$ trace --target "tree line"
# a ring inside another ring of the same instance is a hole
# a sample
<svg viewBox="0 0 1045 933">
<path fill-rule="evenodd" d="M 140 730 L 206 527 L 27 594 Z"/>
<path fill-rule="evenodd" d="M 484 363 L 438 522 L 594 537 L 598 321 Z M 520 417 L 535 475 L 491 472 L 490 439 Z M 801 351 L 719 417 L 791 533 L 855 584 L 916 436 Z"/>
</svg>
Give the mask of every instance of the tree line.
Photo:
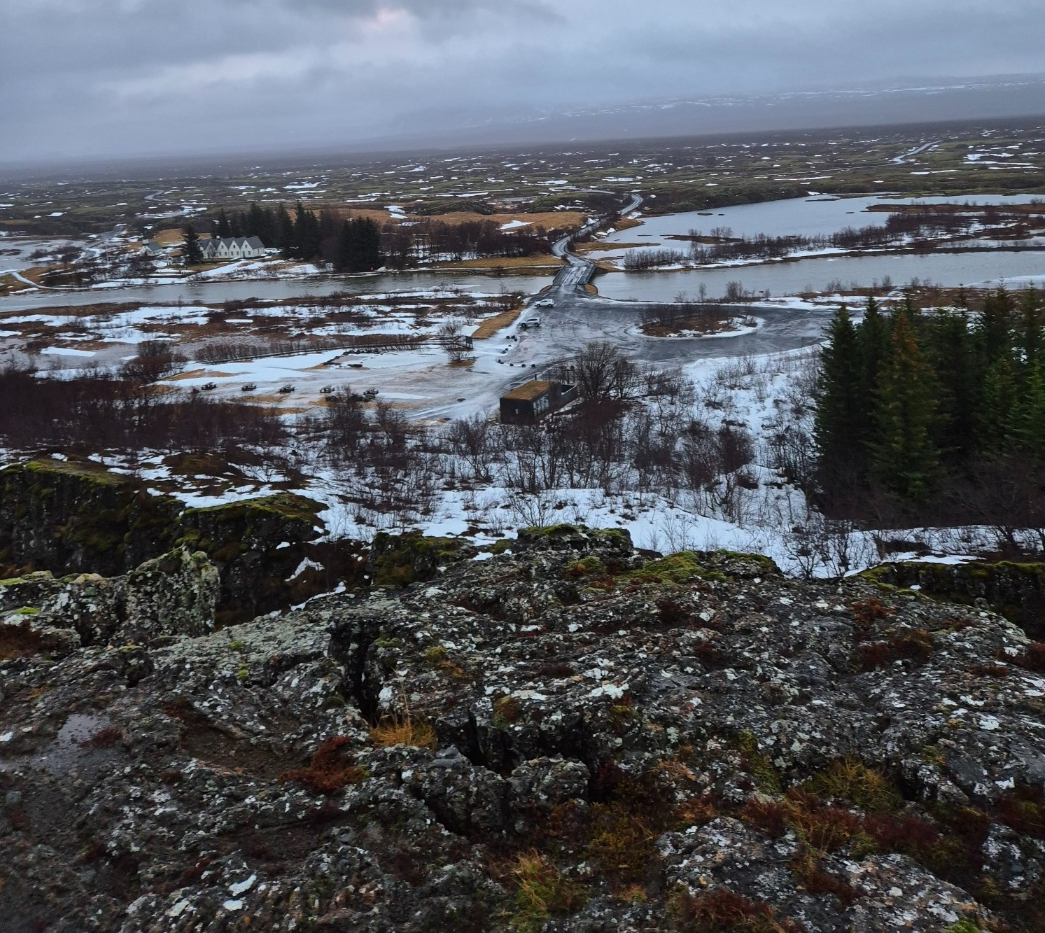
<svg viewBox="0 0 1045 933">
<path fill-rule="evenodd" d="M 817 450 L 816 491 L 829 513 L 890 513 L 889 504 L 927 519 L 1001 521 L 1000 513 L 1040 509 L 1043 490 L 1038 476 L 1045 459 L 1045 313 L 1040 292 L 1031 287 L 1017 294 L 999 288 L 986 296 L 977 312 L 964 307 L 921 312 L 907 299 L 893 314 L 883 314 L 872 296 L 859 323 L 842 306 L 830 324 L 815 393 L 814 437 Z"/>
<path fill-rule="evenodd" d="M 222 208 L 212 226 L 212 235 L 217 238 L 238 237 L 258 237 L 266 246 L 278 248 L 285 258 L 301 261 L 330 263 L 336 271 L 353 273 L 373 271 L 383 266 L 384 258 L 381 249 L 381 233 L 372 219 L 363 217 L 343 219 L 326 207 L 317 213 L 298 202 L 291 213 L 284 204 L 270 208 L 253 202 L 246 210 L 229 214 Z M 184 254 L 187 264 L 195 264 L 202 260 L 196 231 L 189 225 L 184 228 Z"/>
<path fill-rule="evenodd" d="M 504 230 L 496 221 L 481 219 L 456 224 L 427 217 L 406 224 L 390 221 L 380 225 L 368 217 L 342 218 L 329 207 L 314 211 L 299 202 L 291 212 L 283 204 L 273 207 L 252 203 L 246 210 L 229 213 L 222 207 L 212 226 L 212 235 L 216 237 L 257 236 L 266 246 L 278 248 L 286 259 L 329 263 L 339 272 L 369 272 L 384 265 L 398 269 L 429 260 L 459 261 L 472 258 L 501 257 L 524 257 L 548 252 L 557 232 L 535 225 Z M 195 231 L 185 227 L 186 259 L 192 264 L 201 260 L 203 256 L 188 244 L 199 238 Z"/>
</svg>

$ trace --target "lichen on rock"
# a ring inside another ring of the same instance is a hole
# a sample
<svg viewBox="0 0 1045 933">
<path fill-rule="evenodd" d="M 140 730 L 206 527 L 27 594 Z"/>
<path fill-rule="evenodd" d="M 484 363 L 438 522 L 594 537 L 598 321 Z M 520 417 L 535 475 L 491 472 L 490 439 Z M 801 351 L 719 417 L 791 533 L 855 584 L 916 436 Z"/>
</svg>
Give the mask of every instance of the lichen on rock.
<svg viewBox="0 0 1045 933">
<path fill-rule="evenodd" d="M 506 552 L 482 561 L 445 541 L 381 540 L 371 565 L 374 587 L 312 600 L 304 608 L 210 631 L 199 624 L 214 569 L 192 551 L 176 552 L 118 580 L 87 577 L 55 584 L 80 593 L 86 639 L 51 656 L 39 649 L 38 614 L 24 616 L 23 649 L 0 657 L 0 838 L 10 856 L 0 864 L 0 928 L 134 931 L 261 930 L 420 931 L 433 929 L 582 931 L 803 930 L 812 933 L 1041 929 L 1045 920 L 1045 686 L 1034 646 L 1017 626 L 989 610 L 939 602 L 858 579 L 811 582 L 785 580 L 765 560 L 716 551 L 653 559 L 635 552 L 626 536 L 570 527 L 521 535 Z M 184 619 L 184 624 L 137 622 L 131 646 L 127 607 L 143 619 Z"/>
</svg>

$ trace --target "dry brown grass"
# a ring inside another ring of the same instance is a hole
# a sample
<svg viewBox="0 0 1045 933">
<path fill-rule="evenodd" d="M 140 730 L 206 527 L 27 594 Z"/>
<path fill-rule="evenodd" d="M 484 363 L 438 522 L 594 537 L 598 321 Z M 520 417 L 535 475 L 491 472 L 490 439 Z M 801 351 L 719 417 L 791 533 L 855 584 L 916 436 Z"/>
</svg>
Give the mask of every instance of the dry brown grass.
<svg viewBox="0 0 1045 933">
<path fill-rule="evenodd" d="M 226 379 L 230 378 L 229 374 L 224 372 L 212 371 L 204 369 L 198 369 L 180 373 L 167 377 L 167 381 L 174 382 L 190 379 L 199 378 L 221 378 Z"/>
<path fill-rule="evenodd" d="M 49 271 L 49 267 L 33 267 L 20 271 L 20 275 L 36 284 L 40 284 L 42 277 Z"/>
<path fill-rule="evenodd" d="M 406 218 L 414 221 L 425 218 L 453 225 L 483 221 L 492 221 L 500 225 L 518 220 L 534 226 L 543 226 L 547 228 L 580 228 L 587 220 L 588 215 L 579 211 L 556 211 L 533 213 L 518 212 L 508 213 L 481 214 L 473 211 L 456 211 L 432 215 L 420 215 L 412 214 L 407 211 Z M 347 207 L 341 204 L 313 204 L 311 208 L 317 211 L 324 207 L 341 219 L 358 218 L 368 218 L 380 225 L 403 218 L 394 217 L 385 209 Z"/>
<path fill-rule="evenodd" d="M 163 246 L 168 246 L 182 243 L 183 238 L 181 229 L 176 228 L 172 229 L 159 231 L 149 238 Z"/>
<path fill-rule="evenodd" d="M 12 275 L 0 275 L 0 294 L 16 293 L 31 288 L 31 286 L 17 279 Z"/>
<path fill-rule="evenodd" d="M 660 245 L 652 242 L 648 243 L 608 243 L 603 240 L 597 240 L 579 244 L 573 249 L 577 253 L 583 254 L 623 249 L 648 248 Z"/>
<path fill-rule="evenodd" d="M 370 731 L 370 739 L 379 747 L 388 747 L 403 745 L 434 750 L 437 745 L 437 735 L 435 729 L 430 723 L 414 718 L 406 701 L 405 694 L 401 694 L 402 712 L 383 717 Z"/>
<path fill-rule="evenodd" d="M 642 225 L 642 221 L 637 219 L 623 217 L 613 224 L 617 231 L 634 228 Z"/>
<path fill-rule="evenodd" d="M 521 308 L 504 312 L 482 321 L 472 335 L 473 340 L 483 340 L 488 339 L 504 328 L 509 326 L 517 320 L 521 313 Z"/>
<path fill-rule="evenodd" d="M 508 875 L 516 886 L 515 897 L 517 912 L 511 919 L 518 930 L 530 933 L 541 929 L 552 916 L 567 916 L 581 908 L 587 899 L 582 887 L 561 873 L 557 867 L 535 849 L 516 855 L 514 862 L 508 869 Z"/>
<path fill-rule="evenodd" d="M 451 224 L 456 224 L 489 220 L 501 225 L 518 220 L 534 226 L 543 226 L 547 228 L 580 227 L 587 221 L 588 214 L 577 211 L 550 211 L 552 212 L 528 213 L 523 212 L 513 213 L 496 213 L 487 215 L 474 212 L 450 212 L 445 214 L 433 215 L 431 219 Z M 517 228 L 524 230 L 528 228 Z"/>
<path fill-rule="evenodd" d="M 434 263 L 432 267 L 444 270 L 448 269 L 493 270 L 502 269 L 508 274 L 524 274 L 533 270 L 541 271 L 560 268 L 563 264 L 562 260 L 547 254 L 539 254 L 531 257 L 487 257 L 465 260 Z"/>
</svg>

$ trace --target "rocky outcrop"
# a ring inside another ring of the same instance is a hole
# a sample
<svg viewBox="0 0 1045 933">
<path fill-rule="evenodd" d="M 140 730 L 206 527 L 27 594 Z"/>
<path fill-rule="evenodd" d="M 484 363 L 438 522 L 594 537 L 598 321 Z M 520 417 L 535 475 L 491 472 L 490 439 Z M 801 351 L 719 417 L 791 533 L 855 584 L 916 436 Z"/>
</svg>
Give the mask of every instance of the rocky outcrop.
<svg viewBox="0 0 1045 933">
<path fill-rule="evenodd" d="M 987 605 L 1019 625 L 1033 638 L 1045 638 L 1045 563 L 989 562 L 974 561 L 960 564 L 908 563 L 885 564 L 864 573 L 868 579 L 902 588 L 913 588 L 939 599 L 971 605 Z"/>
<path fill-rule="evenodd" d="M 146 646 L 169 636 L 201 636 L 214 628 L 219 573 L 204 553 L 181 548 L 144 563 L 128 574 L 108 579 L 96 574 L 83 574 L 57 581 L 48 573 L 38 573 L 25 580 L 0 581 L 0 606 L 10 606 L 12 610 L 0 614 L 0 624 L 28 626 L 34 632 L 73 630 L 75 637 L 66 639 L 60 654 L 81 646 L 138 644 Z"/>
<path fill-rule="evenodd" d="M 163 553 L 172 546 L 178 506 L 170 500 L 150 495 L 141 483 L 86 460 L 37 459 L 0 470 L 0 570 L 7 566 L 9 571 L 44 570 L 66 573 L 93 572 L 109 577 L 125 573 L 146 560 Z"/>
<path fill-rule="evenodd" d="M 784 580 L 765 559 L 722 553 L 643 558 L 623 535 L 564 528 L 526 535 L 479 559 L 437 560 L 427 581 L 322 598 L 295 612 L 145 646 L 80 647 L 55 661 L 25 644 L 0 665 L 0 840 L 0 928 L 139 931 L 300 930 L 344 931 L 501 930 L 528 931 L 970 931 L 1042 929 L 1045 898 L 1045 651 L 1003 617 L 853 580 L 810 583 Z"/>
<path fill-rule="evenodd" d="M 34 573 L 92 574 L 113 578 L 130 572 L 146 561 L 161 558 L 176 545 L 206 553 L 220 574 L 217 614 L 220 623 L 241 622 L 261 613 L 286 608 L 333 588 L 338 581 L 361 582 L 365 571 L 366 548 L 352 541 L 318 542 L 324 527 L 318 517 L 321 505 L 299 495 L 283 493 L 205 508 L 185 508 L 172 498 L 151 494 L 144 483 L 86 460 L 58 460 L 40 459 L 0 469 L 0 576 L 29 581 Z"/>
</svg>

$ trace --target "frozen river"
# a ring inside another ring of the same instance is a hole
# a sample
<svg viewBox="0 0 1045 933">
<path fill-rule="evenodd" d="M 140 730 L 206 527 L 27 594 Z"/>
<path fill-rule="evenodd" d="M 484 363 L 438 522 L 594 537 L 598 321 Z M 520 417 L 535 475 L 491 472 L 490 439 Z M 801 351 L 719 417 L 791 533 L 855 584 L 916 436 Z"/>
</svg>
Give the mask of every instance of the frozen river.
<svg viewBox="0 0 1045 933">
<path fill-rule="evenodd" d="M 304 298 L 338 293 L 363 294 L 402 292 L 411 293 L 436 289 L 457 289 L 465 293 L 495 294 L 518 291 L 528 294 L 538 291 L 551 283 L 552 276 L 496 276 L 467 274 L 419 272 L 364 276 L 323 276 L 253 281 L 224 281 L 181 282 L 157 285 L 73 290 L 49 290 L 0 298 L 0 313 L 58 307 L 77 307 L 108 302 L 156 304 L 219 304 L 227 300 Z"/>
<path fill-rule="evenodd" d="M 991 250 L 950 253 L 865 255 L 858 257 L 825 257 L 740 266 L 675 271 L 621 272 L 600 275 L 593 281 L 602 296 L 614 299 L 670 302 L 683 293 L 695 300 L 703 283 L 710 299 L 723 298 L 729 282 L 740 282 L 747 291 L 758 294 L 768 291 L 771 297 L 814 291 L 821 292 L 835 289 L 879 285 L 888 277 L 895 286 L 907 285 L 917 278 L 921 284 L 935 284 L 947 287 L 1005 282 L 1015 286 L 1031 281 L 1045 285 L 1045 250 Z"/>
<path fill-rule="evenodd" d="M 873 205 L 898 206 L 916 204 L 964 203 L 986 205 L 1024 204 L 1043 199 L 1041 195 L 977 195 L 960 197 L 920 198 L 862 197 L 854 198 L 813 197 L 772 201 L 721 208 L 704 212 L 688 212 L 641 218 L 641 226 L 618 231 L 604 238 L 605 244 L 656 241 L 669 235 L 687 235 L 695 228 L 707 236 L 714 227 L 729 227 L 734 237 L 753 237 L 760 233 L 770 236 L 802 235 L 806 236 L 829 235 L 850 227 L 883 226 L 888 216 L 888 211 L 868 211 Z M 668 240 L 664 246 L 679 245 Z"/>
</svg>

